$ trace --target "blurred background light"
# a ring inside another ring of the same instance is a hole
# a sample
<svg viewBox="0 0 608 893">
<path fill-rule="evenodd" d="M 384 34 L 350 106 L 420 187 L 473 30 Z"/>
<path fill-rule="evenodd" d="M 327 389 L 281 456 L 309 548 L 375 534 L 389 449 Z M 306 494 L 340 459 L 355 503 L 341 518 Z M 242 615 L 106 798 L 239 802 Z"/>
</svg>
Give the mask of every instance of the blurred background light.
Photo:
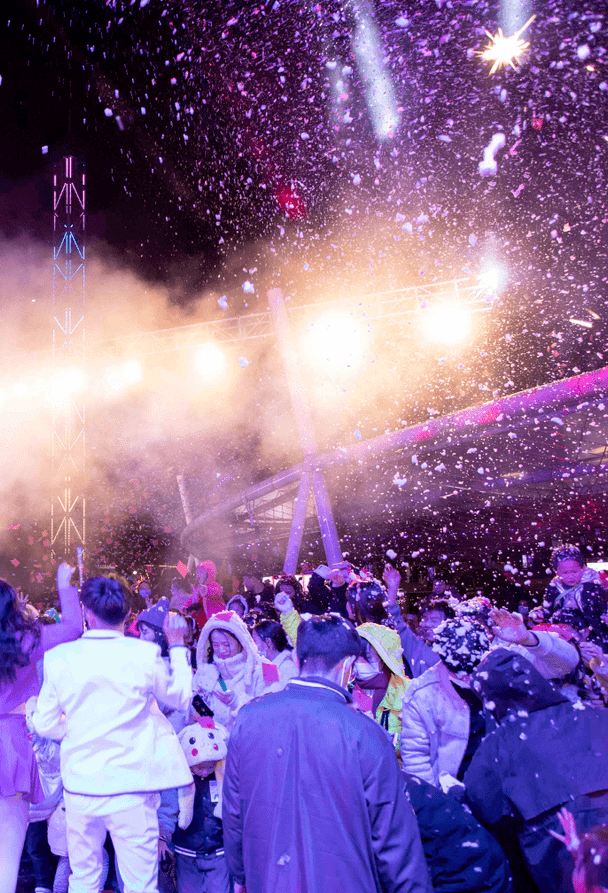
<svg viewBox="0 0 608 893">
<path fill-rule="evenodd" d="M 215 385 L 219 384 L 225 380 L 227 371 L 227 360 L 226 353 L 216 344 L 209 343 L 201 346 L 193 352 L 193 363 L 195 368 L 206 384 L 211 385 Z"/>
<path fill-rule="evenodd" d="M 424 314 L 422 318 L 424 333 L 429 341 L 456 345 L 468 339 L 472 333 L 472 322 L 471 313 L 456 305 L 436 305 L 428 309 Z"/>
</svg>

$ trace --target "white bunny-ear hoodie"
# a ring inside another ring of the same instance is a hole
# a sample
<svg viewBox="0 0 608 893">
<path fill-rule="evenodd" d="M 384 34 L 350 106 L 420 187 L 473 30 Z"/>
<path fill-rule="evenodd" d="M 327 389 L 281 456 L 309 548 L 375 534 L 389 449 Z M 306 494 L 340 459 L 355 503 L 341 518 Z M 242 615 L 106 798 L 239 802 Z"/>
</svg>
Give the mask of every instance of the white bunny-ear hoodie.
<svg viewBox="0 0 608 893">
<path fill-rule="evenodd" d="M 197 646 L 197 670 L 193 678 L 193 694 L 199 694 L 214 713 L 214 719 L 223 725 L 230 731 L 240 708 L 252 699 L 273 689 L 264 680 L 262 666 L 267 662 L 259 654 L 252 638 L 245 624 L 236 612 L 224 611 L 212 616 L 202 629 Z M 212 655 L 210 636 L 214 630 L 221 630 L 235 636 L 243 651 L 227 659 L 220 659 Z M 226 704 L 216 695 L 223 694 L 220 676 L 228 692 L 234 692 L 235 697 L 230 704 Z"/>
</svg>

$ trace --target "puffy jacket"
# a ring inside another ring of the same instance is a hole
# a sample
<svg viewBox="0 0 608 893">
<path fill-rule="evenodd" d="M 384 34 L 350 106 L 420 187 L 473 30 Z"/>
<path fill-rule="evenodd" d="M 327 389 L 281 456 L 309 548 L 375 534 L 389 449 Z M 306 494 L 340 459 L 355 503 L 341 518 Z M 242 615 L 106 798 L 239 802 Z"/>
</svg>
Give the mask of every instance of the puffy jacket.
<svg viewBox="0 0 608 893">
<path fill-rule="evenodd" d="M 263 665 L 270 663 L 260 656 L 247 628 L 239 616 L 233 611 L 224 611 L 213 615 L 202 630 L 197 646 L 197 670 L 193 679 L 193 695 L 200 694 L 203 700 L 213 712 L 215 719 L 230 731 L 240 708 L 251 699 L 272 690 L 264 676 Z M 210 636 L 215 629 L 230 633 L 241 645 L 241 651 L 229 659 L 219 659 L 213 656 Z M 235 694 L 231 703 L 225 704 L 217 695 L 227 689 Z"/>
<path fill-rule="evenodd" d="M 440 774 L 444 772 L 456 777 L 466 750 L 470 728 L 470 711 L 468 706 L 455 690 L 450 674 L 443 664 L 439 663 L 427 670 L 411 683 L 405 695 L 402 716 L 401 756 L 403 769 L 438 787 Z M 495 638 L 493 646 L 519 655 L 533 665 L 544 678 L 555 678 L 567 675 L 578 664 L 578 653 L 572 645 L 564 641 L 555 633 L 537 632 L 538 644 L 532 648 L 515 644 L 507 645 Z"/>
<path fill-rule="evenodd" d="M 417 679 L 413 680 L 404 697 L 402 716 L 401 749 L 402 766 L 405 771 L 437 787 L 441 773 L 447 773 L 456 778 L 468 743 L 470 724 L 470 712 L 468 706 L 455 690 L 451 676 L 444 664 L 440 662 L 427 670 Z"/>
</svg>

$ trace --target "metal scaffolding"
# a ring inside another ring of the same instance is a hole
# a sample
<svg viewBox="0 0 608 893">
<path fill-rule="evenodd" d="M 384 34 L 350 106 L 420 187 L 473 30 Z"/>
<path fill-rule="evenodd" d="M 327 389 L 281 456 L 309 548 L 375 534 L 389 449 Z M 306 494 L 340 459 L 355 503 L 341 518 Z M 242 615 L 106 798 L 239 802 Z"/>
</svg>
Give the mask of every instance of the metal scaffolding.
<svg viewBox="0 0 608 893">
<path fill-rule="evenodd" d="M 462 278 L 423 285 L 412 286 L 302 305 L 288 303 L 286 313 L 292 326 L 311 322 L 329 309 L 369 323 L 397 322 L 400 318 L 404 320 L 417 315 L 426 308 L 447 302 L 469 312 L 490 311 L 495 298 L 469 279 Z M 276 339 L 276 331 L 271 308 L 264 312 L 198 322 L 190 325 L 142 333 L 128 334 L 94 343 L 96 360 L 101 362 L 108 359 L 152 355 L 196 348 L 210 342 L 227 345 L 264 339 Z"/>
<path fill-rule="evenodd" d="M 55 554 L 68 557 L 72 545 L 81 546 L 85 543 L 85 527 L 86 507 L 84 491 L 85 477 L 85 408 L 79 385 L 85 378 L 85 217 L 86 177 L 84 164 L 69 154 L 55 165 L 53 199 L 53 312 L 52 351 L 53 357 L 52 464 L 51 544 Z"/>
</svg>

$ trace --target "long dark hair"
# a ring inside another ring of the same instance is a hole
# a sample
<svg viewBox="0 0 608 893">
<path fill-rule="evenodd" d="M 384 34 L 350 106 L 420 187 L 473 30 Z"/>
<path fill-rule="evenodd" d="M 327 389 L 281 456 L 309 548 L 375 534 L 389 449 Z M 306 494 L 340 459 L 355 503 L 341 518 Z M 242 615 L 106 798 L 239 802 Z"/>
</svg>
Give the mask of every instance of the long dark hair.
<svg viewBox="0 0 608 893">
<path fill-rule="evenodd" d="M 20 609 L 16 600 L 16 591 L 5 581 L 0 579 L 0 688 L 6 684 L 14 682 L 17 669 L 28 665 L 32 652 L 40 638 L 40 625 L 37 620 L 31 619 L 25 616 Z"/>
</svg>

